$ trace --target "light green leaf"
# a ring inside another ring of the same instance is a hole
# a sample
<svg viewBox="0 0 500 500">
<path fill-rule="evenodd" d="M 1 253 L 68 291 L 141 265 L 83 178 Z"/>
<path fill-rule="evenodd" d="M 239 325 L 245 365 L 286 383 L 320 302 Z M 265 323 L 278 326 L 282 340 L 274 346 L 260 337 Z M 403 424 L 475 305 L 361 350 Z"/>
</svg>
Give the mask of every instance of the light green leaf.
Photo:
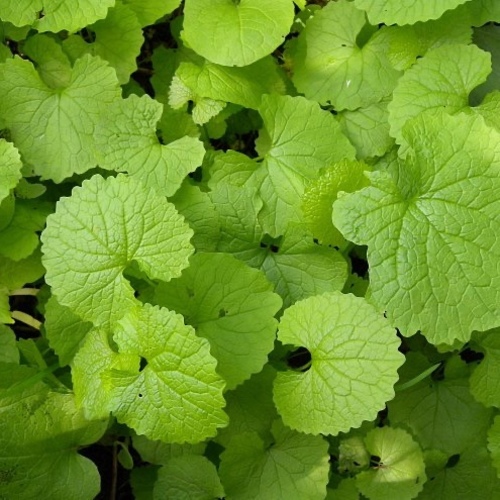
<svg viewBox="0 0 500 500">
<path fill-rule="evenodd" d="M 0 363 L 12 363 L 19 364 L 19 352 L 16 341 L 16 337 L 13 331 L 8 327 L 3 324 L 5 322 L 1 319 L 2 315 L 1 305 L 0 307 Z M 0 287 L 0 297 L 2 293 L 2 289 Z"/>
<path fill-rule="evenodd" d="M 500 416 L 496 416 L 491 427 L 488 432 L 488 450 L 491 455 L 492 462 L 497 471 L 497 476 L 500 477 Z"/>
<path fill-rule="evenodd" d="M 383 27 L 379 36 L 386 41 L 388 50 L 387 56 L 394 67 L 399 70 L 406 70 L 412 66 L 418 58 L 422 57 L 430 50 L 444 45 L 455 44 L 469 45 L 472 40 L 471 16 L 464 8 L 446 12 L 439 19 L 416 23 L 412 25 L 399 26 L 395 25 Z"/>
<path fill-rule="evenodd" d="M 400 79 L 394 93 L 392 102 L 388 106 L 389 113 L 390 133 L 400 145 L 403 140 L 403 126 L 411 118 L 428 109 L 443 109 L 451 114 L 455 114 L 468 108 L 469 92 L 485 80 L 491 69 L 490 58 L 489 54 L 472 45 L 445 45 L 429 52 L 415 63 Z"/>
<path fill-rule="evenodd" d="M 226 493 L 227 500 L 243 500 L 256 497 L 260 500 L 291 499 L 307 498 L 309 500 L 321 500 L 325 498 L 329 467 L 328 443 L 320 436 L 312 436 L 299 433 L 287 428 L 278 419 L 274 424 L 272 430 L 274 440 L 268 447 L 256 432 L 247 432 L 234 437 L 221 455 L 219 474 Z"/>
<path fill-rule="evenodd" d="M 71 82 L 71 74 L 72 72 L 70 60 L 64 52 L 60 44 L 53 38 L 49 35 L 43 34 L 37 34 L 27 39 L 23 46 L 23 51 L 35 64 L 39 75 L 42 81 L 50 88 L 55 89 L 68 87 Z"/>
<path fill-rule="evenodd" d="M 374 308 L 363 299 L 334 292 L 309 298 L 296 303 L 285 311 L 280 321 L 278 338 L 282 343 L 306 348 L 311 354 L 311 366 L 305 371 L 287 371 L 278 373 L 274 386 L 274 401 L 285 424 L 302 432 L 317 434 L 337 434 L 360 426 L 363 421 L 374 419 L 386 402 L 394 397 L 393 386 L 398 379 L 397 370 L 405 360 L 398 351 L 399 341 L 395 333 L 383 316 L 377 313 Z"/>
<path fill-rule="evenodd" d="M 215 371 L 216 361 L 210 356 L 208 341 L 197 337 L 191 327 L 184 325 L 183 318 L 173 312 L 146 304 L 133 308 L 116 325 L 113 340 L 119 352 L 112 351 L 105 332 L 94 331 L 87 335 L 85 343 L 73 360 L 73 379 L 76 396 L 90 415 L 112 411 L 118 420 L 147 437 L 168 442 L 198 442 L 215 434 L 217 428 L 227 424 L 227 418 L 222 409 L 225 403 L 222 394 L 224 383 Z"/>
<path fill-rule="evenodd" d="M 217 443 L 225 447 L 229 444 L 230 440 L 236 435 L 248 432 L 257 432 L 262 439 L 266 440 L 273 421 L 278 417 L 272 396 L 272 388 L 274 379 L 276 375 L 276 370 L 267 364 L 260 373 L 254 375 L 234 390 L 226 392 L 225 397 L 227 404 L 225 410 L 229 417 L 229 426 L 220 430 L 216 438 Z"/>
<path fill-rule="evenodd" d="M 378 42 L 377 34 L 371 37 L 365 45 L 359 45 L 357 38 L 366 23 L 365 14 L 355 8 L 354 3 L 345 0 L 330 2 L 309 20 L 300 35 L 295 50 L 291 55 L 293 67 L 293 81 L 298 91 L 323 104 L 330 103 L 338 111 L 346 109 L 353 110 L 376 103 L 391 93 L 399 75 L 387 58 L 387 44 Z"/>
<path fill-rule="evenodd" d="M 15 187 L 22 176 L 21 172 L 22 164 L 19 153 L 12 143 L 7 142 L 3 139 L 0 139 L 0 203 L 8 196 L 11 190 Z"/>
<path fill-rule="evenodd" d="M 274 317 L 282 305 L 281 299 L 272 290 L 272 286 L 259 271 L 248 267 L 243 263 L 226 254 L 196 254 L 190 260 L 190 266 L 185 270 L 180 278 L 167 283 L 161 283 L 157 288 L 155 298 L 158 303 L 183 315 L 186 322 L 194 327 L 198 335 L 209 340 L 211 352 L 218 362 L 217 371 L 225 378 L 228 388 L 234 388 L 255 373 L 260 371 L 267 360 L 267 356 L 273 348 L 277 323 Z"/>
<path fill-rule="evenodd" d="M 31 384 L 12 397 L 4 398 L 5 390 L 15 382 L 25 383 L 35 372 L 24 367 L 7 364 L 2 366 L 0 400 L 0 478 L 0 494 L 6 498 L 39 498 L 87 500 L 96 496 L 100 488 L 100 477 L 96 466 L 90 461 L 77 453 L 77 448 L 96 442 L 105 433 L 107 421 L 89 422 L 75 406 L 74 396 L 69 393 L 50 392 L 43 383 Z"/>
<path fill-rule="evenodd" d="M 266 245 L 265 235 L 259 245 L 263 259 L 260 267 L 267 277 L 275 286 L 275 291 L 283 298 L 283 308 L 288 307 L 295 302 L 321 293 L 342 290 L 348 275 L 347 263 L 341 253 L 334 249 L 315 244 L 311 233 L 302 225 L 290 224 L 277 247 L 272 243 Z"/>
<path fill-rule="evenodd" d="M 413 24 L 419 21 L 426 21 L 439 18 L 445 12 L 467 2 L 469 0 L 409 0 L 403 3 L 397 0 L 388 0 L 382 3 L 375 0 L 354 0 L 355 6 L 360 9 L 365 10 L 372 25 L 383 23 L 389 25 L 396 24 L 400 25 Z"/>
<path fill-rule="evenodd" d="M 389 498 L 396 498 L 400 500 L 409 500 L 416 497 L 421 490 L 426 480 L 424 459 L 422 451 L 417 443 L 413 440 L 411 435 L 403 430 L 387 427 L 382 428 L 376 428 L 369 432 L 365 439 L 366 446 L 371 455 L 379 458 L 378 463 L 369 470 L 360 472 L 356 477 L 356 483 L 361 493 L 371 500 L 385 500 Z"/>
<path fill-rule="evenodd" d="M 109 7 L 114 6 L 115 0 L 0 0 L 0 11 L 2 15 L 2 20 L 8 21 L 17 26 L 31 25 L 40 32 L 47 31 L 58 32 L 63 30 L 74 31 L 105 17 Z"/>
<path fill-rule="evenodd" d="M 172 459 L 158 471 L 158 479 L 155 484 L 153 498 L 156 500 L 210 500 L 224 497 L 224 491 L 217 473 L 216 466 L 205 457 L 199 456 L 181 456 Z"/>
<path fill-rule="evenodd" d="M 230 102 L 254 109 L 258 108 L 263 94 L 285 94 L 285 84 L 278 71 L 278 66 L 270 56 L 244 67 L 225 67 L 205 61 L 194 62 L 182 62 L 175 73 L 177 78 L 196 96 L 190 99 L 195 101 L 200 98 L 209 98 L 214 100 Z"/>
<path fill-rule="evenodd" d="M 171 459 L 184 456 L 200 456 L 204 454 L 206 446 L 206 443 L 199 443 L 193 444 L 185 443 L 181 444 L 175 443 L 167 443 L 159 441 L 154 441 L 150 440 L 143 435 L 133 435 L 133 443 L 134 447 L 140 455 L 143 460 L 152 464 L 163 465 L 168 463 Z"/>
<path fill-rule="evenodd" d="M 360 108 L 351 111 L 345 110 L 338 114 L 337 118 L 345 135 L 356 148 L 357 158 L 361 159 L 365 159 L 369 157 L 382 156 L 389 151 L 395 141 L 389 135 L 388 111 L 387 106 L 390 99 L 383 99 L 382 101 L 371 104 L 364 108 Z"/>
<path fill-rule="evenodd" d="M 222 101 L 199 96 L 191 89 L 176 75 L 174 75 L 169 91 L 168 104 L 175 110 L 179 110 L 191 100 L 194 104 L 192 115 L 193 122 L 199 125 L 205 124 L 212 118 L 218 115 L 225 107 L 226 103 Z"/>
<path fill-rule="evenodd" d="M 285 37 L 289 32 L 294 16 L 294 6 L 292 0 L 275 0 L 271 3 L 265 0 L 186 0 L 184 11 L 183 38 L 189 47 L 211 62 L 227 66 L 246 66 L 270 54 L 283 42 Z"/>
<path fill-rule="evenodd" d="M 170 200 L 176 207 L 180 214 L 184 216 L 189 225 L 194 232 L 191 242 L 198 252 L 215 252 L 220 231 L 219 220 L 215 206 L 208 193 L 204 192 L 198 186 L 194 186 L 186 181 Z"/>
<path fill-rule="evenodd" d="M 146 3 L 142 0 L 123 0 L 123 3 L 132 9 L 135 13 L 142 27 L 153 24 L 157 20 L 176 9 L 179 5 L 181 0 L 149 0 Z"/>
<path fill-rule="evenodd" d="M 189 242 L 192 232 L 172 204 L 131 178 L 120 175 L 116 178 L 104 179 L 97 175 L 73 190 L 71 198 L 63 198 L 58 202 L 55 213 L 47 219 L 47 227 L 42 234 L 44 259 L 43 263 L 47 270 L 46 281 L 52 286 L 54 294 L 60 303 L 70 308 L 83 319 L 98 325 L 110 325 L 125 314 L 135 302 L 133 289 L 121 273 L 134 261 L 151 278 L 167 281 L 180 274 L 193 250 Z"/>
<path fill-rule="evenodd" d="M 47 215 L 53 211 L 53 204 L 36 200 L 23 200 L 17 199 L 14 213 L 9 225 L 0 231 L 0 258 L 2 256 L 17 262 L 27 258 L 32 254 L 39 245 L 39 238 L 37 234 L 44 227 Z"/>
<path fill-rule="evenodd" d="M 71 36 L 64 41 L 64 48 L 74 61 L 88 53 L 94 56 L 98 56 L 105 60 L 116 70 L 118 81 L 123 84 L 129 81 L 131 75 L 137 68 L 136 58 L 139 54 L 144 40 L 140 24 L 134 11 L 126 5 L 117 2 L 115 6 L 110 8 L 106 17 L 86 28 L 94 34 L 95 39 L 94 43 L 87 43 L 78 35 Z"/>
<path fill-rule="evenodd" d="M 477 113 L 483 117 L 487 125 L 493 127 L 500 133 L 500 91 L 495 91 L 491 93 L 486 95 L 483 101 L 479 106 L 472 108 L 472 111 Z"/>
<path fill-rule="evenodd" d="M 362 162 L 343 160 L 324 169 L 319 177 L 307 185 L 302 200 L 302 209 L 305 221 L 312 234 L 322 243 L 342 248 L 346 245 L 346 241 L 339 231 L 332 224 L 332 206 L 340 191 L 347 192 L 353 192 L 370 184 L 363 173 L 370 168 Z"/>
<path fill-rule="evenodd" d="M 0 284 L 0 327 L 3 324 L 13 324 L 14 320 L 12 319 L 10 311 L 9 296 L 9 290 L 4 286 Z"/>
<path fill-rule="evenodd" d="M 474 370 L 470 378 L 470 390 L 475 399 L 487 406 L 500 407 L 500 378 L 499 374 L 500 358 L 500 329 L 495 329 L 485 333 L 474 333 L 472 338 L 474 349 L 482 352 L 486 355 L 479 365 Z"/>
<path fill-rule="evenodd" d="M 300 200 L 307 182 L 317 177 L 323 167 L 343 159 L 354 159 L 354 148 L 340 130 L 340 126 L 329 112 L 324 111 L 315 103 L 301 97 L 277 96 L 263 96 L 260 111 L 264 122 L 265 130 L 270 139 L 269 150 L 265 153 L 263 161 L 254 175 L 254 185 L 260 186 L 259 192 L 265 204 L 259 215 L 259 219 L 265 232 L 274 237 L 282 235 L 290 220 L 301 220 Z"/>
<path fill-rule="evenodd" d="M 69 365 L 83 342 L 87 334 L 92 329 L 92 323 L 84 321 L 74 314 L 70 308 L 60 305 L 55 297 L 51 297 L 47 302 L 45 306 L 45 313 L 44 332 L 50 346 L 59 357 L 59 362 L 61 366 Z"/>
<path fill-rule="evenodd" d="M 403 391 L 397 393 L 396 398 L 388 403 L 391 424 L 404 427 L 410 430 L 417 439 L 424 450 L 435 449 L 445 453 L 449 457 L 462 452 L 473 445 L 478 435 L 485 432 L 490 424 L 492 412 L 474 400 L 469 390 L 468 372 L 466 366 L 461 366 L 462 372 L 454 376 L 445 370 L 445 376 L 443 380 L 425 379 L 418 384 Z"/>
<path fill-rule="evenodd" d="M 371 299 L 406 336 L 419 330 L 434 344 L 452 344 L 455 340 L 468 341 L 473 330 L 486 330 L 499 324 L 496 311 L 500 295 L 500 272 L 497 265 L 499 257 L 495 241 L 500 228 L 498 218 L 500 194 L 500 136 L 479 117 L 426 113 L 412 120 L 402 132 L 409 146 L 407 161 L 395 160 L 386 171 L 370 173 L 372 186 L 338 199 L 334 205 L 334 222 L 346 238 L 358 244 L 368 244 Z"/>
<path fill-rule="evenodd" d="M 96 125 L 100 117 L 106 114 L 109 104 L 120 97 L 120 90 L 114 70 L 101 60 L 87 55 L 76 61 L 72 70 L 70 82 L 66 88 L 52 89 L 42 81 L 31 62 L 16 57 L 0 65 L 0 93 L 5 97 L 0 102 L 0 116 L 5 122 L 10 131 L 12 139 L 24 160 L 33 167 L 36 174 L 59 182 L 75 173 L 82 173 L 96 165 L 94 153 L 94 137 Z"/>
<path fill-rule="evenodd" d="M 41 252 L 38 249 L 26 258 L 16 261 L 0 255 L 0 284 L 5 285 L 8 289 L 13 290 L 20 288 L 25 284 L 35 282 L 45 274 L 45 269 L 41 263 Z"/>
<path fill-rule="evenodd" d="M 103 168 L 111 169 L 121 172 L 128 172 L 130 176 L 137 179 L 164 196 L 171 196 L 178 190 L 187 174 L 195 170 L 202 162 L 205 150 L 201 141 L 193 137 L 184 137 L 167 145 L 163 145 L 159 142 L 156 132 L 156 125 L 161 116 L 163 106 L 146 95 L 141 97 L 132 94 L 128 99 L 116 102 L 110 109 L 110 115 L 101 121 L 97 128 L 97 140 L 99 165 Z"/>
</svg>

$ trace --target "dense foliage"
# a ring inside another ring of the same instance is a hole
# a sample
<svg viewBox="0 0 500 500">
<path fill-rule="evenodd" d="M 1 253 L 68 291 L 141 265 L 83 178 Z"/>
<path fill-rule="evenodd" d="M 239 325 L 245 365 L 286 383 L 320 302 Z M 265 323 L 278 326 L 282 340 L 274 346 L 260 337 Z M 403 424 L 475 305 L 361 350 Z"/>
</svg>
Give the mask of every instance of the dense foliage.
<svg viewBox="0 0 500 500">
<path fill-rule="evenodd" d="M 0 0 L 0 499 L 86 500 L 94 498 L 272 500 L 500 499 L 500 131 L 500 3 L 496 0 L 183 0 Z"/>
</svg>

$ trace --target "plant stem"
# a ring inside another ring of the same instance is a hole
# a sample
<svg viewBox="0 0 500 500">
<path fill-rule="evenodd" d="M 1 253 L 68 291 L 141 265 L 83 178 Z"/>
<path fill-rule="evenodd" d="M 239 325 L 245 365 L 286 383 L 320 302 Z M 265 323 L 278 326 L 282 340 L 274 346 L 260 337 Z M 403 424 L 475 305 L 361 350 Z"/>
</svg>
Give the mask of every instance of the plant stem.
<svg viewBox="0 0 500 500">
<path fill-rule="evenodd" d="M 42 323 L 28 314 L 21 311 L 15 310 L 11 312 L 12 319 L 13 318 L 26 324 L 37 330 L 40 330 Z"/>
<path fill-rule="evenodd" d="M 39 289 L 33 288 L 22 288 L 20 289 L 14 290 L 10 292 L 9 296 L 35 296 L 39 293 Z"/>
</svg>

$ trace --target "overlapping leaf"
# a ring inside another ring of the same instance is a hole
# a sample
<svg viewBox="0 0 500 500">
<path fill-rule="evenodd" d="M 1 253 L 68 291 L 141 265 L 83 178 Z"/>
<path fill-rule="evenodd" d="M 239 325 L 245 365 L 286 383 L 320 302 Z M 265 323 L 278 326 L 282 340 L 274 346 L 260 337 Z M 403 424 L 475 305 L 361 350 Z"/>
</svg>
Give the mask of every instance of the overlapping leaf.
<svg viewBox="0 0 500 500">
<path fill-rule="evenodd" d="M 217 428 L 226 425 L 228 419 L 222 410 L 224 403 L 222 392 L 225 383 L 215 371 L 216 361 L 210 354 L 208 342 L 196 336 L 192 328 L 185 325 L 181 316 L 170 311 L 149 305 L 135 307 L 117 323 L 113 339 L 118 351 L 112 349 L 105 330 L 95 330 L 87 336 L 84 344 L 73 360 L 73 378 L 76 396 L 88 415 L 105 415 L 111 411 L 119 421 L 150 438 L 170 442 L 185 442 L 196 443 L 215 434 Z"/>
<path fill-rule="evenodd" d="M 399 340 L 385 318 L 363 299 L 336 292 L 308 298 L 295 304 L 286 310 L 280 321 L 278 338 L 282 343 L 306 348 L 311 356 L 311 366 L 304 371 L 287 371 L 278 373 L 274 386 L 274 399 L 278 410 L 285 424 L 302 432 L 317 434 L 337 434 L 359 426 L 365 420 L 371 420 L 394 395 L 393 385 L 398 379 L 397 370 L 404 360 L 398 350 Z"/>
<path fill-rule="evenodd" d="M 10 498 L 32 498 L 48 496 L 52 498 L 71 498 L 77 500 L 86 500 L 98 494 L 100 487 L 99 474 L 97 468 L 91 461 L 77 453 L 77 448 L 95 442 L 104 434 L 108 421 L 96 421 L 90 422 L 84 418 L 82 411 L 76 408 L 74 397 L 71 393 L 62 393 L 49 391 L 47 386 L 41 382 L 26 383 L 37 372 L 24 366 L 16 367 L 10 363 L 1 365 L 0 416 L 0 495 Z"/>
<path fill-rule="evenodd" d="M 51 89 L 42 80 L 31 62 L 18 58 L 10 59 L 0 66 L 0 92 L 4 97 L 0 102 L 0 116 L 10 130 L 11 136 L 24 161 L 33 166 L 35 173 L 43 178 L 59 182 L 75 173 L 82 173 L 96 165 L 94 139 L 96 125 L 101 116 L 107 113 L 108 105 L 120 97 L 120 91 L 114 70 L 100 59 L 87 55 L 76 61 L 72 69 L 69 84 L 65 88 Z"/>
<path fill-rule="evenodd" d="M 62 30 L 74 31 L 105 17 L 109 7 L 114 6 L 115 0 L 0 0 L 0 6 L 1 20 L 10 22 L 16 26 L 32 25 L 39 31 L 47 31 L 58 32 Z"/>
<path fill-rule="evenodd" d="M 122 172 L 128 172 L 130 176 L 139 180 L 148 187 L 165 196 L 172 196 L 179 188 L 186 175 L 195 170 L 202 162 L 205 151 L 202 142 L 193 137 L 185 137 L 166 145 L 161 144 L 156 133 L 156 126 L 161 116 L 163 106 L 148 96 L 139 97 L 132 95 L 127 99 L 116 102 L 110 109 L 110 115 L 102 120 L 97 128 L 98 159 L 101 167 Z"/>
<path fill-rule="evenodd" d="M 275 0 L 271 3 L 265 0 L 244 0 L 240 1 L 226 0 L 187 0 L 184 9 L 183 37 L 185 41 L 191 48 L 211 62 L 228 66 L 246 66 L 268 55 L 283 42 L 291 27 L 294 15 L 293 0 Z"/>
<path fill-rule="evenodd" d="M 410 148 L 406 161 L 397 160 L 391 164 L 390 170 L 370 173 L 371 186 L 337 200 L 334 205 L 334 222 L 348 240 L 368 245 L 371 298 L 379 309 L 387 311 L 388 318 L 406 334 L 411 335 L 419 329 L 433 343 L 452 343 L 456 339 L 466 342 L 473 330 L 485 330 L 498 325 L 496 310 L 500 296 L 499 256 L 494 242 L 500 229 L 498 217 L 500 194 L 500 150 L 498 133 L 486 126 L 481 118 L 461 115 L 455 117 L 442 113 L 436 115 L 428 113 L 416 118 L 402 131 Z"/>
<path fill-rule="evenodd" d="M 468 109 L 468 101 L 469 93 L 477 86 L 485 80 L 491 69 L 490 56 L 473 45 L 445 45 L 429 52 L 404 74 L 399 81 L 392 100 L 388 107 L 390 115 L 389 119 L 391 135 L 396 138 L 398 143 L 402 142 L 404 124 L 411 118 L 428 109 L 443 109 L 452 114 Z"/>
<path fill-rule="evenodd" d="M 386 427 L 373 429 L 365 438 L 366 447 L 372 456 L 378 457 L 378 463 L 373 466 L 371 470 L 361 472 L 356 478 L 356 483 L 360 491 L 371 500 L 384 500 L 391 497 L 403 500 L 409 500 L 416 497 L 422 489 L 426 480 L 424 457 L 422 451 L 410 434 L 401 429 Z"/>
<path fill-rule="evenodd" d="M 323 104 L 330 102 L 337 111 L 347 109 L 352 110 L 378 102 L 392 92 L 399 74 L 390 63 L 386 56 L 387 48 L 385 43 L 380 44 L 376 34 L 364 45 L 359 47 L 357 38 L 366 23 L 365 14 L 356 8 L 352 2 L 342 0 L 337 2 L 330 2 L 308 21 L 305 28 L 300 35 L 295 50 L 292 54 L 293 80 L 298 90 L 308 97 Z"/>
<path fill-rule="evenodd" d="M 318 105 L 301 97 L 277 96 L 264 96 L 259 110 L 264 122 L 265 132 L 261 132 L 261 139 L 268 138 L 267 150 L 262 151 L 263 161 L 254 175 L 253 184 L 259 186 L 259 193 L 264 203 L 263 208 L 259 214 L 259 220 L 265 232 L 275 237 L 283 233 L 289 222 L 301 219 L 300 200 L 307 182 L 319 176 L 321 168 L 341 159 L 354 159 L 354 148 L 340 130 L 340 126 L 328 112 L 321 110 Z"/>
<path fill-rule="evenodd" d="M 22 163 L 18 152 L 14 145 L 0 138 L 0 203 L 8 196 L 10 192 L 17 184 L 21 176 Z M 2 221 L 0 218 L 0 226 L 2 225 Z"/>
<path fill-rule="evenodd" d="M 423 2 L 420 0 L 410 0 L 403 3 L 397 0 L 389 0 L 383 3 L 372 0 L 354 0 L 354 3 L 357 8 L 362 9 L 366 12 L 371 23 L 375 25 L 381 23 L 389 25 L 396 24 L 400 25 L 413 24 L 419 21 L 425 21 L 439 18 L 445 11 L 453 9 L 470 0 L 430 0 Z"/>
<path fill-rule="evenodd" d="M 43 262 L 47 270 L 46 278 L 59 302 L 69 307 L 83 319 L 98 324 L 110 325 L 126 313 L 135 302 L 133 290 L 122 273 L 134 260 L 148 276 L 166 281 L 178 275 L 187 264 L 193 249 L 189 242 L 192 232 L 172 204 L 138 182 L 122 175 L 106 180 L 97 175 L 91 179 L 83 182 L 82 187 L 74 188 L 71 198 L 64 198 L 59 201 L 55 213 L 48 218 L 47 227 L 42 235 L 44 257 Z"/>
<path fill-rule="evenodd" d="M 243 500 L 249 498 L 273 499 L 280 498 L 307 498 L 313 500 L 324 499 L 328 480 L 329 463 L 328 446 L 322 436 L 312 436 L 299 433 L 286 428 L 278 419 L 272 427 L 274 442 L 269 447 L 256 432 L 247 432 L 234 437 L 221 455 L 221 464 L 219 470 L 220 477 L 226 493 L 226 498 L 233 500 Z"/>
<path fill-rule="evenodd" d="M 222 254 L 197 254 L 190 259 L 190 265 L 183 273 L 181 278 L 159 285 L 155 297 L 159 304 L 184 315 L 186 322 L 194 327 L 198 335 L 209 340 L 212 354 L 218 361 L 218 371 L 226 381 L 228 388 L 233 388 L 262 369 L 274 344 L 277 321 L 273 318 L 281 306 L 281 299 L 272 290 L 272 286 L 265 278 L 263 274 L 228 255 Z"/>
</svg>

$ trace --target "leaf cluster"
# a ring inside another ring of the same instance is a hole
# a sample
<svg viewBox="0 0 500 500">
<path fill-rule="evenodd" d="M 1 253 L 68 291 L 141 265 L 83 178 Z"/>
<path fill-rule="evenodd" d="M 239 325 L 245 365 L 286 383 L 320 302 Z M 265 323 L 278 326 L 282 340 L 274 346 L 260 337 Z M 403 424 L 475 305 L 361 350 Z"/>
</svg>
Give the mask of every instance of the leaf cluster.
<svg viewBox="0 0 500 500">
<path fill-rule="evenodd" d="M 286 0 L 0 0 L 0 498 L 91 499 L 95 498 L 180 499 L 443 499 L 500 498 L 500 252 L 497 241 L 500 230 L 500 4 L 495 0 L 348 0 L 326 1 Z"/>
</svg>

